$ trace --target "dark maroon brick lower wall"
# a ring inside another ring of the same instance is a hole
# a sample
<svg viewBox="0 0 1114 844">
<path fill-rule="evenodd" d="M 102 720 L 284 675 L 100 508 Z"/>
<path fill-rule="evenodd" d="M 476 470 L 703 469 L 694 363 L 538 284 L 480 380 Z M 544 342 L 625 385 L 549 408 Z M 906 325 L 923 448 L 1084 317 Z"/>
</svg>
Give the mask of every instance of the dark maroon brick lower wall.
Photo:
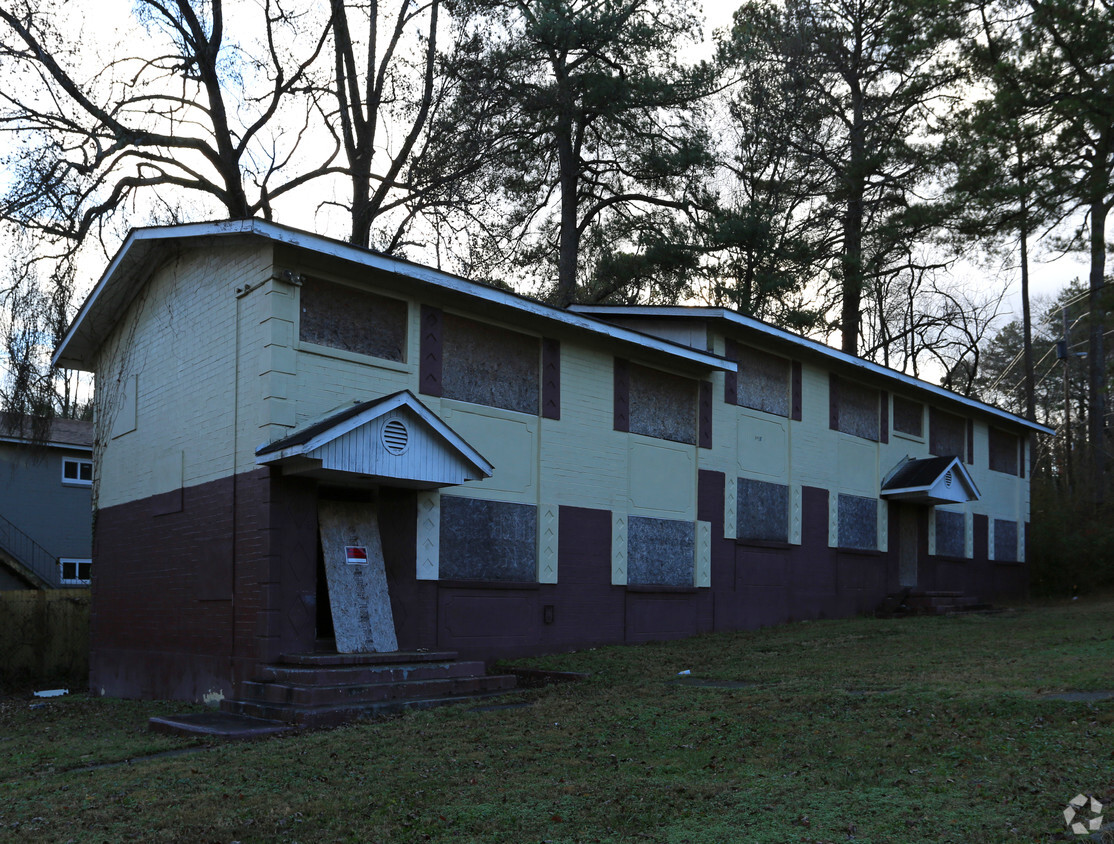
<svg viewBox="0 0 1114 844">
<path fill-rule="evenodd" d="M 164 496 L 99 510 L 95 521 L 92 590 L 90 686 L 95 693 L 121 697 L 196 699 L 210 692 L 230 692 L 233 631 L 233 483 L 230 479 L 183 490 L 170 508 Z"/>
<path fill-rule="evenodd" d="M 95 521 L 90 686 L 94 692 L 113 696 L 198 700 L 208 695 L 235 695 L 238 683 L 256 676 L 259 666 L 286 652 L 313 649 L 316 615 L 316 485 L 304 481 L 285 479 L 262 469 L 137 502 L 101 509 Z"/>
<path fill-rule="evenodd" d="M 282 654 L 313 650 L 317 639 L 317 506 L 319 491 L 316 482 L 282 477 L 264 469 L 146 500 L 99 511 L 94 540 L 91 689 L 112 696 L 200 700 L 206 694 L 236 695 L 238 683 L 256 676 L 261 666 Z M 433 648 L 455 650 L 465 657 L 489 660 L 601 645 L 671 639 L 709 631 L 750 629 L 789 621 L 870 613 L 898 583 L 896 552 L 858 552 L 828 547 L 829 491 L 806 486 L 802 492 L 802 543 L 756 545 L 723 538 L 724 474 L 702 470 L 698 488 L 698 519 L 712 523 L 711 589 L 663 589 L 611 585 L 611 512 L 563 505 L 559 511 L 558 584 L 502 584 L 416 580 L 416 493 L 382 488 L 377 499 L 388 585 L 400 649 Z M 1025 594 L 1027 566 L 987 560 L 987 518 L 974 517 L 974 560 L 927 557 L 927 532 L 922 529 L 921 589 L 953 589 L 988 600 Z M 890 521 L 891 548 L 896 548 L 896 523 Z"/>
</svg>

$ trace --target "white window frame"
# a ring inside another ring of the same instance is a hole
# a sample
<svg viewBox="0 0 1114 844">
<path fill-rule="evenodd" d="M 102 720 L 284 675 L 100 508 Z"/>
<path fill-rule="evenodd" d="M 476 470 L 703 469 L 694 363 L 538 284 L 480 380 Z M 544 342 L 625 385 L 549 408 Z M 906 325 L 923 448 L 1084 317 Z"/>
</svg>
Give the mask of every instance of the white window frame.
<svg viewBox="0 0 1114 844">
<path fill-rule="evenodd" d="M 59 558 L 59 582 L 61 585 L 84 586 L 90 585 L 91 581 L 91 568 L 92 560 L 87 558 Z M 80 568 L 82 564 L 88 565 L 90 569 L 90 577 L 83 579 L 78 576 L 71 578 L 64 578 L 64 568 L 66 564 L 72 564 L 76 565 L 75 574 L 80 575 Z"/>
<path fill-rule="evenodd" d="M 93 465 L 93 461 L 87 458 L 67 457 L 63 457 L 62 462 L 62 484 L 70 486 L 92 486 Z M 77 466 L 76 478 L 67 477 L 67 466 L 72 464 Z M 82 479 L 82 468 L 88 465 L 88 479 Z"/>
</svg>

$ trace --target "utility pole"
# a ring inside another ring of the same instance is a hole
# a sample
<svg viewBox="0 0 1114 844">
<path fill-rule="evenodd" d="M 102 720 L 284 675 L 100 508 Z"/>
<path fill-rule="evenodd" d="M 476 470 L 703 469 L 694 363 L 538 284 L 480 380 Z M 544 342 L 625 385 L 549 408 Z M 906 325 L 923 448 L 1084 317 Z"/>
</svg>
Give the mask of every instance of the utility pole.
<svg viewBox="0 0 1114 844">
<path fill-rule="evenodd" d="M 1071 357 L 1070 346 L 1070 326 L 1066 304 L 1062 309 L 1062 339 L 1058 345 L 1057 352 L 1063 363 L 1064 421 L 1065 442 L 1064 463 L 1063 469 L 1066 489 L 1070 492 L 1071 486 L 1072 437 L 1071 424 L 1070 395 L 1070 379 L 1069 362 Z"/>
</svg>

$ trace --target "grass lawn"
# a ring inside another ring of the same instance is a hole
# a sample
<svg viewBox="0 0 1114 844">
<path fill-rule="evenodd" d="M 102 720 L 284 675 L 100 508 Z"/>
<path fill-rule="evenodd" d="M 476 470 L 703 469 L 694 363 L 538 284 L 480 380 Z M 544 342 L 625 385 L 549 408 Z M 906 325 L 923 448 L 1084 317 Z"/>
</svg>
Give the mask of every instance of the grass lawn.
<svg viewBox="0 0 1114 844">
<path fill-rule="evenodd" d="M 1114 599 L 1027 608 L 992 616 L 813 622 L 643 646 L 604 648 L 522 663 L 592 673 L 589 681 L 521 692 L 504 700 L 532 705 L 480 713 L 463 706 L 407 714 L 395 719 L 255 742 L 214 746 L 149 734 L 146 717 L 188 709 L 180 705 L 70 697 L 33 708 L 26 698 L 0 702 L 0 840 L 92 841 L 611 842 L 1039 842 L 1083 840 L 1066 832 L 1061 811 L 1077 792 L 1093 794 L 1114 812 L 1114 701 L 1068 702 L 1038 696 L 1061 690 L 1114 690 Z M 724 681 L 716 688 L 676 682 L 682 669 L 692 678 Z"/>
</svg>

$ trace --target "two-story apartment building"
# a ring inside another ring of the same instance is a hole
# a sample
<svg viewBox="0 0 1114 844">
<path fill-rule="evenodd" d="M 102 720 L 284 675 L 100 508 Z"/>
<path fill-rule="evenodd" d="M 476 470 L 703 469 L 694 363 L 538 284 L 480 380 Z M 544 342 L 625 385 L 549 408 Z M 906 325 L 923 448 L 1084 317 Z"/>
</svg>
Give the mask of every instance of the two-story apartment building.
<svg viewBox="0 0 1114 844">
<path fill-rule="evenodd" d="M 350 245 L 256 220 L 135 230 L 108 267 L 56 353 L 57 362 L 97 373 L 92 687 L 105 694 L 188 698 L 229 694 L 279 655 L 332 646 L 344 651 L 440 648 L 486 658 L 664 638 L 870 610 L 898 586 L 957 590 L 988 599 L 1024 593 L 1030 433 L 1042 429 L 1010 414 L 722 309 L 581 307 L 563 310 Z"/>
</svg>

